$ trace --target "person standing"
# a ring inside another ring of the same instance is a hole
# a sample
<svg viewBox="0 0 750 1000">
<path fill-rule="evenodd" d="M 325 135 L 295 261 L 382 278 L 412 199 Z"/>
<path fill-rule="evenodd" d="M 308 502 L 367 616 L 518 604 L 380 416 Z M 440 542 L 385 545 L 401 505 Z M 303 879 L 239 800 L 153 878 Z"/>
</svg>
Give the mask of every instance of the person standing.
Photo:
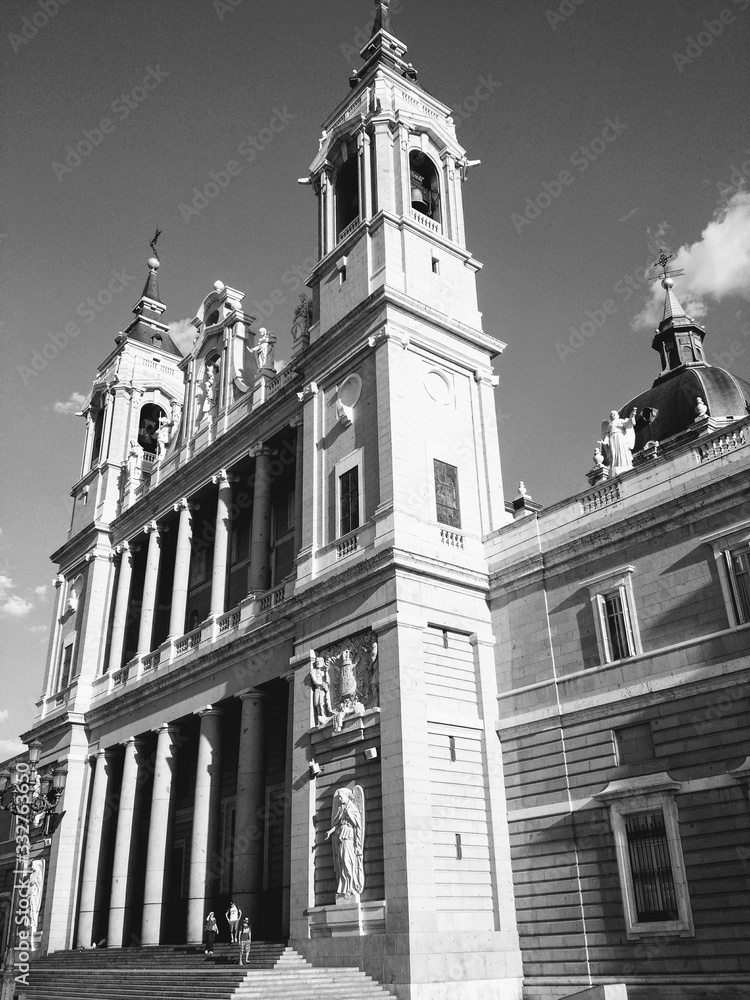
<svg viewBox="0 0 750 1000">
<path fill-rule="evenodd" d="M 239 931 L 239 965 L 249 964 L 251 940 L 251 930 L 249 918 L 245 917 Z"/>
<path fill-rule="evenodd" d="M 230 927 L 230 941 L 235 944 L 238 940 L 238 936 L 240 921 L 242 916 L 242 912 L 232 900 L 225 915 Z"/>
<path fill-rule="evenodd" d="M 212 910 L 208 915 L 204 924 L 205 946 L 205 954 L 210 955 L 214 954 L 213 949 L 216 936 L 218 932 L 218 927 L 214 912 Z"/>
</svg>

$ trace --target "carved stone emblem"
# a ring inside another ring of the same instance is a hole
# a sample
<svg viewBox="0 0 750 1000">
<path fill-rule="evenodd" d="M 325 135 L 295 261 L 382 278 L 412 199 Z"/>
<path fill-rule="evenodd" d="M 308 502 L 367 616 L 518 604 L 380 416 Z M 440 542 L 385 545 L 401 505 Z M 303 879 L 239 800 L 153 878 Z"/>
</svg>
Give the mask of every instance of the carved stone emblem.
<svg viewBox="0 0 750 1000">
<path fill-rule="evenodd" d="M 369 631 L 346 639 L 316 652 L 310 670 L 309 680 L 312 691 L 313 709 L 316 726 L 321 728 L 332 720 L 334 732 L 340 731 L 346 716 L 362 715 L 366 710 L 379 706 L 379 670 L 377 637 Z"/>
</svg>

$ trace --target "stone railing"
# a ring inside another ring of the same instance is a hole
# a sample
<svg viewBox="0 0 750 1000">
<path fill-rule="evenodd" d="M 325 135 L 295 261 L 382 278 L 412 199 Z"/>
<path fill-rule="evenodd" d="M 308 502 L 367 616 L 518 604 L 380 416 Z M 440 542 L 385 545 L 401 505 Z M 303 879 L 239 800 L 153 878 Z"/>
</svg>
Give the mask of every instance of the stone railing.
<svg viewBox="0 0 750 1000">
<path fill-rule="evenodd" d="M 272 395 L 299 377 L 299 373 L 295 368 L 290 365 L 277 374 L 274 378 L 269 381 L 266 392 L 267 397 Z"/>
<path fill-rule="evenodd" d="M 747 443 L 744 426 L 718 436 L 695 448 L 696 460 L 701 464 L 712 459 L 723 456 Z"/>
<path fill-rule="evenodd" d="M 150 489 L 150 479 L 145 479 L 143 483 L 135 490 L 135 497 L 136 501 L 141 499 L 147 495 Z"/>
<path fill-rule="evenodd" d="M 411 209 L 411 219 L 424 227 L 434 233 L 439 234 L 441 233 L 441 227 L 439 223 L 415 209 Z"/>
<path fill-rule="evenodd" d="M 337 546 L 337 558 L 342 559 L 358 550 L 359 544 L 358 535 L 356 532 L 351 534 L 339 542 Z"/>
<path fill-rule="evenodd" d="M 588 514 L 603 508 L 621 499 L 620 487 L 618 481 L 606 482 L 603 486 L 602 486 L 580 498 L 581 511 L 585 514 Z"/>
<path fill-rule="evenodd" d="M 137 655 L 120 669 L 103 675 L 96 680 L 93 687 L 93 701 L 119 691 L 139 680 L 183 666 L 186 658 L 192 654 L 199 656 L 208 651 L 217 643 L 223 645 L 248 629 L 259 615 L 269 613 L 292 597 L 295 584 L 290 580 L 264 594 L 249 596 L 237 607 L 215 618 L 210 618 L 199 627 L 175 639 L 168 639 L 156 649 L 145 655 Z"/>
<path fill-rule="evenodd" d="M 345 228 L 338 236 L 337 243 L 339 243 L 346 239 L 350 234 L 354 232 L 359 225 L 361 221 L 359 217 L 358 217 L 349 224 Z"/>
<path fill-rule="evenodd" d="M 465 548 L 465 537 L 462 533 L 444 528 L 440 528 L 440 540 L 442 544 L 463 551 Z"/>
</svg>

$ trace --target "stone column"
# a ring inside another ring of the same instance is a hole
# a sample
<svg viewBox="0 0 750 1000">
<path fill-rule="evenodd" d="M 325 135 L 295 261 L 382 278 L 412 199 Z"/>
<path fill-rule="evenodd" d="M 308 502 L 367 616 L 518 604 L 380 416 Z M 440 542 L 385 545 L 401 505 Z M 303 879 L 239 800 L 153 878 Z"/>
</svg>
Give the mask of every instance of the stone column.
<svg viewBox="0 0 750 1000">
<path fill-rule="evenodd" d="M 117 948 L 125 945 L 125 918 L 131 880 L 129 876 L 132 844 L 137 812 L 137 799 L 139 792 L 139 772 L 141 743 L 131 736 L 125 744 L 125 753 L 118 812 L 110 899 L 109 920 L 107 937 L 108 947 Z"/>
<path fill-rule="evenodd" d="M 146 861 L 143 912 L 141 937 L 143 945 L 156 945 L 160 943 L 162 917 L 166 879 L 168 837 L 173 802 L 175 761 L 177 728 L 164 724 L 158 732 Z"/>
<path fill-rule="evenodd" d="M 263 709 L 263 693 L 252 689 L 240 695 L 242 702 L 235 821 L 235 840 L 232 897 L 252 924 L 260 922 L 260 906 L 262 894 L 263 854 L 263 815 L 265 784 L 265 767 Z"/>
<path fill-rule="evenodd" d="M 189 878 L 189 893 L 187 915 L 187 943 L 200 943 L 203 935 L 203 925 L 215 876 L 219 854 L 219 829 L 221 793 L 221 711 L 210 707 L 201 712 L 201 725 L 198 749 Z"/>
<path fill-rule="evenodd" d="M 237 478 L 228 474 L 227 470 L 223 469 L 212 478 L 212 482 L 218 485 L 218 491 L 214 543 L 210 609 L 209 616 L 223 615 L 225 608 L 229 534 L 230 526 L 229 508 L 232 501 L 232 482 Z"/>
<path fill-rule="evenodd" d="M 296 420 L 295 479 L 295 534 L 294 545 L 295 557 L 298 553 L 302 544 L 303 512 L 303 466 L 304 444 L 303 419 L 300 415 Z"/>
<path fill-rule="evenodd" d="M 259 593 L 268 590 L 270 575 L 271 503 L 270 451 L 261 445 L 253 453 L 256 459 L 253 502 L 249 583 L 249 593 Z"/>
<path fill-rule="evenodd" d="M 165 529 L 157 524 L 156 521 L 151 521 L 144 529 L 149 537 L 142 603 L 137 649 L 138 655 L 145 655 L 150 652 L 153 629 L 153 622 L 157 593 L 161 547 L 161 534 Z"/>
<path fill-rule="evenodd" d="M 108 757 L 112 752 L 101 748 L 95 756 L 93 785 L 89 813 L 80 896 L 77 941 L 79 947 L 89 948 L 92 944 L 98 891 L 99 887 L 98 876 L 101 852 L 105 844 L 104 834 L 108 815 L 107 797 L 109 780 Z"/>
<path fill-rule="evenodd" d="M 170 639 L 184 635 L 188 594 L 191 551 L 192 529 L 192 511 L 195 506 L 190 504 L 185 497 L 173 505 L 173 510 L 179 513 L 178 537 L 177 538 L 169 632 Z"/>
<path fill-rule="evenodd" d="M 115 603 L 108 669 L 111 672 L 119 669 L 122 665 L 124 645 L 127 625 L 134 553 L 140 548 L 127 542 L 118 545 L 116 551 L 121 552 L 121 558 Z"/>
</svg>

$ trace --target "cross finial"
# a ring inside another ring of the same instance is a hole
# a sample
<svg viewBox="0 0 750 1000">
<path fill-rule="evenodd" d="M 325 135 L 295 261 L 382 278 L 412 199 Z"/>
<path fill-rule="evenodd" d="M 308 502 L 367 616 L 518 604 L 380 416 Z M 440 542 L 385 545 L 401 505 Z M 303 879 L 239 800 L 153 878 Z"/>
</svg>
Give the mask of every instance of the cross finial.
<svg viewBox="0 0 750 1000">
<path fill-rule="evenodd" d="M 158 258 L 157 246 L 157 242 L 162 232 L 157 226 L 154 237 L 151 240 L 149 245 L 151 249 L 154 256 Z"/>
<path fill-rule="evenodd" d="M 660 258 L 651 266 L 661 268 L 660 273 L 650 279 L 651 281 L 661 279 L 663 283 L 672 277 L 684 274 L 684 270 L 667 270 L 667 264 L 673 258 L 673 254 L 666 254 L 665 250 L 660 248 Z M 664 283 L 663 287 L 668 287 Z"/>
</svg>

